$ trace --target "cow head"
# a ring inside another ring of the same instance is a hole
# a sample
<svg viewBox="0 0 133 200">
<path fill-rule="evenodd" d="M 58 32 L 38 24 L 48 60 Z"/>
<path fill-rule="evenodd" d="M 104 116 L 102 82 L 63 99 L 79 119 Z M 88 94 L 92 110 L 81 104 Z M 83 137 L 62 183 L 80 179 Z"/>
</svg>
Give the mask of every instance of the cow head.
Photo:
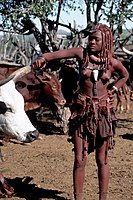
<svg viewBox="0 0 133 200">
<path fill-rule="evenodd" d="M 52 73 L 49 73 L 42 71 L 38 73 L 31 72 L 29 73 L 25 76 L 21 78 L 16 81 L 16 89 L 23 95 L 25 103 L 25 111 L 33 110 L 45 105 L 46 104 L 50 106 L 51 108 L 53 112 L 54 108 L 58 108 L 57 109 L 63 106 L 64 106 L 65 102 L 66 102 L 62 93 L 61 88 L 61 84 L 56 75 Z"/>
<path fill-rule="evenodd" d="M 4 79 L 4 82 L 0 82 L 0 133 L 1 137 L 15 138 L 16 139 L 23 142 L 31 142 L 37 139 L 38 135 L 39 135 L 37 130 L 35 128 L 31 123 L 29 119 L 24 110 L 24 100 L 22 95 L 16 90 L 14 81 L 17 79 L 19 73 L 21 77 L 23 74 L 23 72 L 22 67 L 21 69 L 17 71 L 17 73 L 12 74 L 7 80 L 6 82 Z"/>
<path fill-rule="evenodd" d="M 42 85 L 42 93 L 50 99 L 55 103 L 60 106 L 64 106 L 64 105 L 66 102 L 63 95 L 61 90 L 61 86 L 60 82 L 57 77 L 54 73 L 49 74 L 46 72 L 42 72 L 42 74 L 40 74 L 36 75 L 36 77 Z"/>
</svg>

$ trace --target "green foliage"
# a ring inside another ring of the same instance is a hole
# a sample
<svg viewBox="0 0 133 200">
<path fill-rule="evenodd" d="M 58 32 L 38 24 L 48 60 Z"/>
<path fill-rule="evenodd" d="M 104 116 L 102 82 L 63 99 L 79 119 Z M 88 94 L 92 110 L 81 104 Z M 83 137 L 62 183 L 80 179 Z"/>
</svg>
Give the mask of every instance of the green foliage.
<svg viewBox="0 0 133 200">
<path fill-rule="evenodd" d="M 39 0 L 41 1 L 35 0 L 36 1 L 30 0 L 25 1 L 17 0 L 3 0 L 1 1 L 0 2 L 0 13 L 2 22 L 4 27 L 8 27 L 8 26 L 13 24 L 14 23 L 18 23 L 20 22 L 22 18 L 27 16 L 35 18 L 33 17 L 45 18 L 45 16 L 47 16 L 52 13 L 53 10 L 56 2 L 56 0 Z"/>
<path fill-rule="evenodd" d="M 130 20 L 133 22 L 133 11 L 132 13 L 133 7 L 132 0 L 62 0 L 61 5 L 63 10 L 67 12 L 71 12 L 73 11 L 80 10 L 82 14 L 83 13 L 85 12 L 87 7 L 87 15 L 91 15 L 86 19 L 93 21 L 98 22 L 102 22 L 103 20 L 109 24 L 112 29 L 116 31 L 117 29 L 118 34 L 120 34 L 122 30 L 122 28 L 128 18 Z M 0 14 L 1 26 L 4 28 L 11 28 L 17 31 L 18 29 L 16 28 L 23 26 L 22 21 L 22 19 L 31 19 L 38 18 L 44 21 L 50 16 L 57 15 L 57 11 L 59 0 L 1 0 L 0 3 Z M 75 21 L 77 20 L 79 19 L 75 19 Z M 84 7 L 82 6 L 85 5 Z M 44 25 L 43 23 L 42 26 Z"/>
<path fill-rule="evenodd" d="M 83 5 L 84 1 L 82 0 L 77 0 L 79 1 L 75 0 L 64 0 L 63 3 L 63 10 L 67 12 L 72 11 L 76 11 L 77 9 L 81 11 L 82 15 L 84 12 Z"/>
<path fill-rule="evenodd" d="M 132 5 L 131 0 L 112 0 L 114 1 L 107 0 L 105 4 L 104 5 L 104 9 L 102 9 L 102 13 L 104 17 L 103 19 L 110 23 L 114 25 L 122 25 L 120 24 L 124 25 L 127 19 L 132 20 L 133 20 L 133 13 L 132 11 L 133 7 L 133 3 Z"/>
</svg>

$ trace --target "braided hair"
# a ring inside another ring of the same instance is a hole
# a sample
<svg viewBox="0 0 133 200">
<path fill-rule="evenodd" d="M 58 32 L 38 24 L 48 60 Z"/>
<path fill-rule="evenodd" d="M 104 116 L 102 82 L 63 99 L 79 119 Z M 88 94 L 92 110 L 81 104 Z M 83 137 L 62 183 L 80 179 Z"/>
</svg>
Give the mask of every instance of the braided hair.
<svg viewBox="0 0 133 200">
<path fill-rule="evenodd" d="M 95 29 L 101 31 L 103 43 L 105 44 L 105 49 L 109 51 L 111 53 L 112 52 L 113 42 L 113 37 L 111 29 L 106 25 L 102 24 L 97 24 L 95 27 Z M 102 50 L 104 50 L 103 48 Z"/>
<path fill-rule="evenodd" d="M 100 54 L 100 63 L 105 63 L 101 66 L 103 67 L 105 71 L 109 68 L 109 64 L 111 63 L 111 57 L 113 57 L 113 38 L 114 40 L 111 29 L 107 26 L 108 25 L 102 24 L 101 23 L 94 25 L 96 24 L 90 23 L 92 24 L 87 27 L 88 35 L 89 35 L 94 32 L 99 31 L 101 32 L 102 38 L 102 48 Z"/>
<path fill-rule="evenodd" d="M 109 65 L 111 65 L 111 58 L 114 57 L 113 50 L 113 39 L 114 41 L 111 29 L 107 26 L 108 25 L 102 24 L 100 23 L 96 24 L 92 22 L 90 22 L 85 29 L 81 31 L 84 35 L 84 37 L 86 37 L 97 31 L 100 31 L 102 36 L 102 47 L 99 57 L 98 61 L 101 67 L 101 71 L 103 69 L 105 72 L 108 68 L 109 70 Z M 84 62 L 83 62 L 85 66 L 88 62 L 89 64 L 89 57 L 88 60 L 86 56 L 84 56 Z M 88 50 L 86 48 L 85 53 L 86 55 L 88 51 Z M 89 50 L 89 45 L 88 48 Z"/>
</svg>

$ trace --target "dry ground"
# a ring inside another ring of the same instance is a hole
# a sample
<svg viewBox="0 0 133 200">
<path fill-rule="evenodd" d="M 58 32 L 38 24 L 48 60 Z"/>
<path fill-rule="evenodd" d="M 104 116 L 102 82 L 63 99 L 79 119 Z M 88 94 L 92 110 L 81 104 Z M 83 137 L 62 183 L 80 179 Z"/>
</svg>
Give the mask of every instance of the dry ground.
<svg viewBox="0 0 133 200">
<path fill-rule="evenodd" d="M 15 187 L 17 191 L 16 197 L 12 197 L 11 200 L 18 200 L 22 199 L 31 200 L 36 200 L 43 199 L 50 200 L 54 199 L 59 200 L 72 200 L 72 171 L 73 159 L 72 144 L 68 143 L 66 135 L 49 135 L 45 132 L 44 134 L 41 134 L 43 140 L 38 140 L 34 142 L 30 145 L 23 145 L 12 142 L 2 147 L 2 152 L 4 155 L 5 161 L 1 163 L 0 169 L 4 175 L 4 176 L 8 178 Z M 129 114 L 119 114 L 118 117 L 120 119 L 118 125 L 116 139 L 116 146 L 113 152 L 110 152 L 110 168 L 111 173 L 110 180 L 108 200 L 129 200 L 133 199 L 133 156 L 132 158 L 133 150 L 133 111 Z M 84 195 L 84 200 L 98 200 L 97 170 L 94 158 L 94 153 L 92 153 L 88 161 L 86 169 L 86 177 Z M 8 198 L 4 198 L 5 200 Z"/>
</svg>

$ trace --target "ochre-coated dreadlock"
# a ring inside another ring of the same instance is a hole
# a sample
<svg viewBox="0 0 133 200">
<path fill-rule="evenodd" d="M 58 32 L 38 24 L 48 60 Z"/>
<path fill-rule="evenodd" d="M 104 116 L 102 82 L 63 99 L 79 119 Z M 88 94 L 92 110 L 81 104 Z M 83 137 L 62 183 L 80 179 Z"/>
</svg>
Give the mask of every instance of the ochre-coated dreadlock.
<svg viewBox="0 0 133 200">
<path fill-rule="evenodd" d="M 102 24 L 97 24 L 95 27 L 95 29 L 101 31 L 102 37 L 102 50 L 100 54 L 100 58 L 104 60 L 105 60 L 105 70 L 108 69 L 109 65 L 109 60 L 111 56 L 112 58 L 113 52 L 113 37 L 111 29 L 106 25 Z"/>
<path fill-rule="evenodd" d="M 100 31 L 102 36 L 102 47 L 100 55 L 100 61 L 105 63 L 103 68 L 106 70 L 107 69 L 108 69 L 110 61 L 110 59 L 113 55 L 113 37 L 111 29 L 106 25 L 102 24 L 98 23 L 100 24 L 93 25 L 91 29 L 90 28 L 90 33 L 97 31 Z"/>
<path fill-rule="evenodd" d="M 103 42 L 102 51 L 105 51 L 106 50 L 112 54 L 113 41 L 113 37 L 111 29 L 106 25 L 102 24 L 97 24 L 96 26 L 95 24 L 95 28 L 96 32 L 97 30 L 101 31 L 102 37 Z"/>
</svg>

